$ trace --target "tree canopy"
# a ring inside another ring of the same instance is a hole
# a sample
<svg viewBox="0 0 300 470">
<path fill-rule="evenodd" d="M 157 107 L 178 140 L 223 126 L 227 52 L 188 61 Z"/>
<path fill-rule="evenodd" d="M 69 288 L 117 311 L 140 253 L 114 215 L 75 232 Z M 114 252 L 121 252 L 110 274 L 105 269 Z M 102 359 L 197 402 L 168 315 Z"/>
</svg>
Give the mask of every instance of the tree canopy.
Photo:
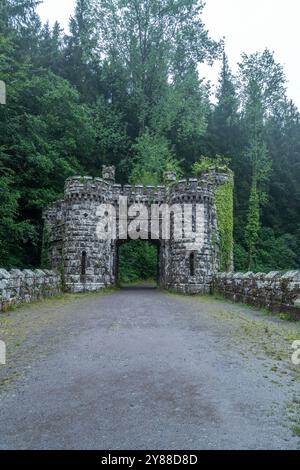
<svg viewBox="0 0 300 470">
<path fill-rule="evenodd" d="M 203 22 L 204 1 L 191 0 L 78 0 L 66 34 L 57 23 L 52 26 L 42 23 L 36 12 L 37 0 L 0 0 L 0 79 L 7 84 L 7 104 L 0 107 L 0 265 L 4 267 L 32 267 L 40 265 L 43 234 L 41 216 L 43 207 L 61 197 L 65 178 L 78 173 L 99 176 L 103 163 L 116 165 L 119 182 L 160 184 L 164 170 L 174 169 L 178 175 L 188 175 L 212 161 L 217 166 L 224 160 L 235 173 L 234 211 L 235 265 L 237 269 L 261 270 L 300 268 L 300 114 L 294 103 L 287 98 L 286 83 L 283 67 L 277 63 L 272 52 L 268 50 L 242 55 L 236 75 L 231 71 L 222 41 L 211 38 Z M 212 64 L 218 58 L 222 62 L 216 99 L 212 101 L 212 91 L 205 77 L 200 74 L 200 63 Z"/>
</svg>

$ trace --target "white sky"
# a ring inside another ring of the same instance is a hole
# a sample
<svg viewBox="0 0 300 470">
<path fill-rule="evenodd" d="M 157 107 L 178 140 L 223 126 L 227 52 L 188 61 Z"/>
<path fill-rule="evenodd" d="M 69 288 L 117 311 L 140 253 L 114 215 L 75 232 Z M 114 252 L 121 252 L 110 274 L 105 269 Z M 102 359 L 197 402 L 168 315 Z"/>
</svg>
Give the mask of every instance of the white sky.
<svg viewBox="0 0 300 470">
<path fill-rule="evenodd" d="M 297 104 L 300 109 L 300 59 L 299 55 L 300 41 L 300 0 L 207 0 L 203 18 L 207 28 L 214 39 L 218 39 L 225 36 L 227 53 L 229 57 L 231 66 L 235 71 L 236 64 L 239 60 L 241 52 L 253 52 L 262 50 L 266 47 L 275 52 L 275 59 L 284 66 L 288 82 L 288 94 Z M 43 21 L 49 20 L 52 25 L 56 19 L 66 30 L 68 26 L 68 19 L 74 10 L 75 0 L 44 0 L 43 4 L 39 6 L 38 10 Z M 220 67 L 216 64 L 212 69 L 204 66 L 202 71 L 214 84 Z"/>
</svg>

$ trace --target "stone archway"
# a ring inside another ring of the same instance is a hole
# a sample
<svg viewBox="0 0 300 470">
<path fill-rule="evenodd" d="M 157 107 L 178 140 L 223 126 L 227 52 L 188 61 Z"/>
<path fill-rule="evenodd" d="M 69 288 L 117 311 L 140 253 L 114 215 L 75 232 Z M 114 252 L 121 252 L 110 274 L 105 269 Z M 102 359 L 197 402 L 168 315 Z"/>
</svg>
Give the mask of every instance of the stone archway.
<svg viewBox="0 0 300 470">
<path fill-rule="evenodd" d="M 162 285 L 162 272 L 164 266 L 161 259 L 161 242 L 158 240 L 139 240 L 140 246 L 143 244 L 147 244 L 155 248 L 154 253 L 155 251 L 155 259 L 156 263 L 155 270 L 151 276 L 151 280 L 155 281 L 158 288 Z M 130 244 L 134 245 L 135 240 L 117 240 L 116 243 L 116 255 L 115 272 L 114 274 L 118 287 L 122 287 L 121 270 L 120 264 L 122 255 L 123 257 L 122 248 L 130 245 Z M 142 276 L 140 281 L 150 280 Z M 130 264 L 130 259 L 128 261 Z"/>
<path fill-rule="evenodd" d="M 103 178 L 81 177 L 70 177 L 65 184 L 64 199 L 48 207 L 44 212 L 45 227 L 48 234 L 50 250 L 49 257 L 53 267 L 61 271 L 66 289 L 72 292 L 92 291 L 117 284 L 117 276 L 118 246 L 124 238 L 118 229 L 114 240 L 99 239 L 96 228 L 99 220 L 98 206 L 109 205 L 116 211 L 118 224 L 120 221 L 120 201 L 125 198 L 129 205 L 143 204 L 149 212 L 154 205 L 159 206 L 176 207 L 184 216 L 186 204 L 193 208 L 189 218 L 194 220 L 196 212 L 199 219 L 196 224 L 192 221 L 193 229 L 188 238 L 177 239 L 175 235 L 178 230 L 184 231 L 183 218 L 173 224 L 169 240 L 165 239 L 160 233 L 157 242 L 160 247 L 159 266 L 160 286 L 187 293 L 209 293 L 213 276 L 220 268 L 219 244 L 219 231 L 216 217 L 215 198 L 215 189 L 227 181 L 228 175 L 216 172 L 204 175 L 199 180 L 193 179 L 176 181 L 174 174 L 168 172 L 165 176 L 165 185 L 156 187 L 150 186 L 135 186 L 115 184 L 114 176 L 115 172 L 114 167 L 103 167 Z M 126 228 L 130 220 L 130 216 L 125 222 Z M 145 230 L 150 233 L 149 224 Z"/>
</svg>

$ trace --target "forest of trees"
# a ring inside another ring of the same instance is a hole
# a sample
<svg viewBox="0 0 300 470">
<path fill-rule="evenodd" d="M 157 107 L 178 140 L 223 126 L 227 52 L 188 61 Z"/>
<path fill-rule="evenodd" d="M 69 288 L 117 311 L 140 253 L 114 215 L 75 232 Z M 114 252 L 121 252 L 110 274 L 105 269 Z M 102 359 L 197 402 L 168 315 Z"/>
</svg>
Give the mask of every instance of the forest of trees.
<svg viewBox="0 0 300 470">
<path fill-rule="evenodd" d="M 76 174 L 101 175 L 102 164 L 116 164 L 118 182 L 159 184 L 166 169 L 176 169 L 178 175 L 191 176 L 193 164 L 204 156 L 219 161 L 219 155 L 226 158 L 235 175 L 234 218 L 236 269 L 262 271 L 300 268 L 300 112 L 286 94 L 286 80 L 282 66 L 275 61 L 273 53 L 268 50 L 242 55 L 235 75 L 230 69 L 223 42 L 211 38 L 202 21 L 203 2 L 194 0 L 79 0 L 67 34 L 57 22 L 53 27 L 42 23 L 36 12 L 37 0 L 0 0 L 0 77 L 7 85 L 7 104 L 0 109 L 0 267 L 33 267 L 40 266 L 43 207 L 61 197 L 65 179 Z M 216 99 L 212 99 L 211 85 L 199 73 L 201 63 L 211 64 L 220 58 L 222 62 Z"/>
</svg>

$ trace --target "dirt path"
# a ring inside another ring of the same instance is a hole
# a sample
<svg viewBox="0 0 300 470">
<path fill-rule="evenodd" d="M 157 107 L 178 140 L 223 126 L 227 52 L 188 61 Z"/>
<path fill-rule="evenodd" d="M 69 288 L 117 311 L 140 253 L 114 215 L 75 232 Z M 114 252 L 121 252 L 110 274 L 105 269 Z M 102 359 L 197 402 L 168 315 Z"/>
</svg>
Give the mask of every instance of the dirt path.
<svg viewBox="0 0 300 470">
<path fill-rule="evenodd" d="M 295 449 L 299 447 L 300 417 L 300 367 L 291 364 L 292 341 L 300 338 L 300 325 L 270 318 L 255 310 L 211 298 L 183 297 L 149 289 L 125 289 L 109 295 L 66 296 L 0 315 L 0 338 L 6 340 L 8 353 L 7 366 L 0 366 L 0 449 L 39 449 L 273 449 Z"/>
</svg>

